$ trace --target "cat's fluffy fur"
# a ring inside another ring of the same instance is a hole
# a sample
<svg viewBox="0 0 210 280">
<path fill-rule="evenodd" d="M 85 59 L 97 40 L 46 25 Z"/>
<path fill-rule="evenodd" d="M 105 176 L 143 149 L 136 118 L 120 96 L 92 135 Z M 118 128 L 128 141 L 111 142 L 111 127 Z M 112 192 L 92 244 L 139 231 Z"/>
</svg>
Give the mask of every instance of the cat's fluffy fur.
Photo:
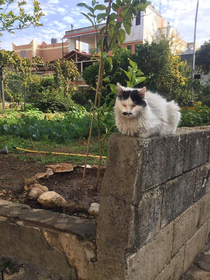
<svg viewBox="0 0 210 280">
<path fill-rule="evenodd" d="M 118 129 L 123 135 L 138 136 L 144 138 L 157 135 L 163 136 L 175 133 L 177 127 L 179 123 L 181 115 L 180 113 L 180 109 L 177 104 L 173 101 L 167 102 L 165 98 L 156 93 L 153 93 L 149 91 L 146 91 L 146 88 L 139 89 L 124 87 L 118 83 L 118 94 L 116 100 L 114 109 L 115 115 L 115 122 Z"/>
</svg>

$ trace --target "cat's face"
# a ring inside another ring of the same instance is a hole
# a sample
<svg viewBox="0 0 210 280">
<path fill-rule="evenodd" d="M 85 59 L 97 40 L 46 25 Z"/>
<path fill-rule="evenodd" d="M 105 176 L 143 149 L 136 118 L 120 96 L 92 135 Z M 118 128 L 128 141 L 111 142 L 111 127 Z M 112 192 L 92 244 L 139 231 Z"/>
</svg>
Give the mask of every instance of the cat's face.
<svg viewBox="0 0 210 280">
<path fill-rule="evenodd" d="M 145 96 L 146 88 L 138 89 L 127 88 L 122 86 L 119 83 L 117 84 L 118 88 L 118 93 L 115 106 L 117 106 L 119 111 L 120 111 L 125 118 L 132 118 L 138 116 L 143 110 L 147 105 L 145 98 Z"/>
</svg>

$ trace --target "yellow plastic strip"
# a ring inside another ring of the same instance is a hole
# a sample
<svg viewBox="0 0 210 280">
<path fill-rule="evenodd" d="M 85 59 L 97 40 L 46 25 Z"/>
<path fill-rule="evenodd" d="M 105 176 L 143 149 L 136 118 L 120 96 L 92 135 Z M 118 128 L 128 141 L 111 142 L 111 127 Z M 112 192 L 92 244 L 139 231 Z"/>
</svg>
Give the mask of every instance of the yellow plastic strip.
<svg viewBox="0 0 210 280">
<path fill-rule="evenodd" d="M 82 154 L 67 153 L 55 152 L 39 151 L 30 150 L 17 147 L 15 147 L 15 149 L 31 153 L 47 154 L 62 155 L 73 156 L 86 157 L 86 155 Z M 95 158 L 100 158 L 100 156 L 96 155 L 88 155 L 88 157 Z M 102 159 L 106 159 L 106 156 L 102 156 Z"/>
</svg>

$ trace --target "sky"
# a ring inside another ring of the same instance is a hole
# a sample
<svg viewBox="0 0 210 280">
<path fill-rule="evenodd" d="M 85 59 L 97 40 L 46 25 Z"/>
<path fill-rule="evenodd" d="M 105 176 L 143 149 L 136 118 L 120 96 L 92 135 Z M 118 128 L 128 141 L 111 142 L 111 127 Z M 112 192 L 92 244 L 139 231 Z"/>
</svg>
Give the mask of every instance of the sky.
<svg viewBox="0 0 210 280">
<path fill-rule="evenodd" d="M 55 38 L 61 43 L 61 38 L 65 35 L 65 31 L 71 30 L 71 26 L 72 24 L 74 29 L 85 27 L 90 25 L 89 21 L 80 13 L 83 12 L 87 13 L 86 9 L 77 6 L 77 3 L 83 2 L 91 6 L 91 0 L 39 0 L 42 10 L 45 15 L 40 21 L 44 26 L 15 31 L 15 34 L 11 34 L 7 32 L 3 32 L 3 37 L 0 37 L 0 49 L 12 50 L 12 42 L 17 45 L 29 44 L 34 39 L 40 45 L 44 40 L 47 44 L 51 44 L 51 38 Z M 194 38 L 194 31 L 196 8 L 198 0 L 152 0 L 151 2 L 158 12 L 160 12 L 165 20 L 165 26 L 169 20 L 169 22 L 178 32 L 179 36 L 186 42 L 193 42 Z M 201 45 L 210 40 L 210 0 L 199 0 L 197 24 L 196 41 Z M 27 11 L 32 11 L 32 0 L 27 0 Z M 103 0 L 99 0 L 100 3 L 103 3 Z"/>
</svg>

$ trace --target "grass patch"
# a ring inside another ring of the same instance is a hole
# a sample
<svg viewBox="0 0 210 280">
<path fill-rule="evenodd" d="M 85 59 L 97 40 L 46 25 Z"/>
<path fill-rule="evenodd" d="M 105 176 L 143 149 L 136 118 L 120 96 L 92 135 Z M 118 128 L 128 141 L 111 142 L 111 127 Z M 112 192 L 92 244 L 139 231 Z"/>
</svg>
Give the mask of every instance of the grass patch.
<svg viewBox="0 0 210 280">
<path fill-rule="evenodd" d="M 18 159 L 26 161 L 30 161 L 40 163 L 45 163 L 50 162 L 55 163 L 66 162 L 70 162 L 73 164 L 84 164 L 85 160 L 85 157 L 65 155 L 41 154 L 38 153 L 38 151 L 55 152 L 68 153 L 83 154 L 85 155 L 87 147 L 87 140 L 77 140 L 73 141 L 67 145 L 55 143 L 51 142 L 51 143 L 43 141 L 36 141 L 28 139 L 24 139 L 20 137 L 10 136 L 0 136 L 0 150 L 5 146 L 7 146 L 9 153 L 15 154 Z M 99 155 L 99 145 L 97 139 L 94 139 L 91 143 L 90 150 L 90 154 L 95 155 Z M 88 158 L 88 164 L 93 165 L 98 164 L 98 158 Z M 13 147 L 17 147 L 30 150 L 37 151 L 37 153 L 29 153 L 15 149 Z M 103 156 L 107 156 L 108 145 L 108 141 L 104 145 Z M 107 161 L 103 160 L 102 162 L 104 166 Z"/>
</svg>

